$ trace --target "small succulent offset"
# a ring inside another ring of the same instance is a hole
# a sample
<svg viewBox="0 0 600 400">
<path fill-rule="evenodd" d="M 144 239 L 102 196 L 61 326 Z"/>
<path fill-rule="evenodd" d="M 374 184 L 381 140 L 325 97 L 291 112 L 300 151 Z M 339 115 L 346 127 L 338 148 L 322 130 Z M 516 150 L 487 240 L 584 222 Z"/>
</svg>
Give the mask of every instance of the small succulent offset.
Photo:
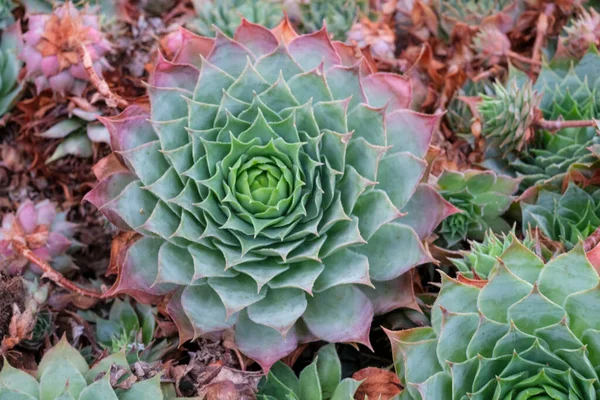
<svg viewBox="0 0 600 400">
<path fill-rule="evenodd" d="M 511 44 L 507 35 L 495 26 L 491 25 L 481 27 L 478 33 L 474 37 L 472 41 L 472 47 L 475 53 L 476 58 L 482 62 L 486 66 L 491 66 L 499 64 L 501 61 L 505 60 L 511 49 Z"/>
<path fill-rule="evenodd" d="M 534 129 L 533 124 L 538 112 L 542 97 L 534 91 L 531 81 L 527 81 L 524 85 L 519 85 L 516 79 L 511 79 L 506 87 L 497 81 L 493 86 L 495 93 L 491 95 L 482 94 L 482 100 L 478 107 L 483 123 L 481 132 L 486 141 L 486 152 L 504 155 L 514 151 L 519 152 L 526 149 L 529 142 L 534 139 Z"/>
<path fill-rule="evenodd" d="M 580 188 L 575 183 L 570 183 L 564 194 L 554 191 L 541 189 L 534 204 L 522 204 L 522 212 L 523 226 L 530 226 L 538 228 L 550 239 L 564 244 L 567 249 L 571 249 L 581 240 L 585 239 L 600 226 L 600 188 L 590 188 L 589 192 Z"/>
<path fill-rule="evenodd" d="M 66 221 L 66 212 L 57 213 L 55 204 L 48 200 L 44 200 L 35 204 L 29 200 L 25 200 L 18 208 L 16 214 L 7 214 L 3 216 L 0 231 L 0 254 L 3 259 L 3 263 L 7 262 L 6 271 L 11 275 L 16 275 L 25 272 L 40 272 L 38 268 L 15 250 L 13 242 L 17 242 L 25 246 L 41 259 L 47 262 L 57 271 L 64 272 L 73 267 L 73 261 L 67 252 L 79 244 L 73 238 L 75 231 L 75 224 Z"/>
<path fill-rule="evenodd" d="M 122 250 L 120 277 L 110 293 L 126 293 L 149 302 L 173 291 L 168 309 L 185 338 L 234 329 L 237 348 L 266 368 L 294 350 L 300 340 L 368 343 L 368 334 L 373 315 L 397 308 L 403 294 L 398 290 L 409 269 L 431 259 L 421 242 L 453 208 L 430 186 L 418 183 L 427 168 L 423 158 L 440 116 L 419 114 L 408 109 L 411 97 L 410 81 L 396 74 L 370 72 L 368 64 L 345 44 L 330 41 L 326 30 L 298 37 L 287 20 L 272 31 L 244 20 L 232 39 L 218 32 L 215 40 L 185 33 L 181 49 L 172 63 L 160 57 L 150 81 L 150 112 L 134 105 L 115 118 L 102 118 L 111 135 L 113 153 L 94 167 L 101 182 L 85 197 L 119 228 L 139 232 L 142 237 Z"/>
<path fill-rule="evenodd" d="M 0 37 L 0 118 L 11 109 L 23 89 L 23 84 L 18 83 L 18 76 L 22 66 L 22 63 L 17 56 L 22 50 L 22 37 L 20 23 L 15 23 L 3 31 Z"/>
<path fill-rule="evenodd" d="M 572 21 L 572 23 L 564 28 L 566 34 L 562 41 L 570 55 L 578 58 L 583 56 L 592 44 L 599 45 L 600 43 L 600 14 L 593 8 L 589 8 L 589 11 L 582 7 L 580 16 Z"/>
<path fill-rule="evenodd" d="M 165 340 L 153 344 L 153 337 L 156 329 L 155 308 L 136 302 L 134 307 L 127 301 L 116 299 L 111 306 L 107 319 L 90 312 L 82 312 L 84 319 L 95 323 L 96 338 L 99 344 L 108 350 L 112 354 L 125 349 L 128 361 L 132 364 L 137 361 L 153 362 L 159 360 L 166 351 L 172 349 L 172 345 Z"/>
<path fill-rule="evenodd" d="M 61 121 L 54 125 L 46 131 L 39 134 L 38 136 L 48 139 L 63 139 L 56 148 L 52 155 L 45 161 L 46 165 L 53 162 L 68 155 L 84 158 L 93 156 L 93 143 L 103 143 L 110 144 L 110 137 L 108 131 L 105 126 L 100 123 L 96 122 L 97 114 L 93 114 L 84 112 L 79 109 L 76 109 L 72 112 L 78 116 Z"/>
<path fill-rule="evenodd" d="M 103 71 L 109 67 L 108 63 L 104 56 L 112 47 L 99 29 L 99 15 L 77 10 L 72 3 L 68 2 L 48 14 L 34 14 L 29 16 L 29 31 L 23 35 L 25 44 L 22 56 L 27 68 L 27 77 L 34 80 L 38 93 L 49 88 L 55 93 L 63 96 L 71 94 L 81 96 L 87 85 L 89 78 L 79 54 L 80 46 L 85 46 L 93 63 L 93 67 L 97 74 L 101 75 Z"/>
<path fill-rule="evenodd" d="M 13 367 L 5 360 L 0 376 L 0 399 L 13 400 L 150 400 L 163 400 L 160 384 L 160 375 L 148 380 L 136 382 L 128 389 L 120 389 L 111 387 L 111 366 L 115 365 L 129 372 L 129 366 L 122 353 L 105 358 L 97 363 L 91 369 L 81 354 L 69 344 L 64 336 L 59 343 L 45 353 L 37 369 L 35 377 Z"/>
<path fill-rule="evenodd" d="M 387 333 L 392 344 L 396 370 L 405 389 L 400 398 L 404 399 L 435 400 L 578 399 L 596 399 L 600 394 L 600 383 L 597 367 L 600 362 L 600 281 L 598 274 L 588 260 L 581 244 L 568 253 L 560 255 L 546 264 L 518 241 L 513 240 L 491 272 L 487 280 L 472 280 L 460 275 L 455 279 L 442 273 L 442 285 L 432 313 L 432 327 L 420 328 Z"/>
<path fill-rule="evenodd" d="M 369 15 L 368 0 L 299 0 L 299 22 L 300 31 L 304 33 L 309 33 L 317 31 L 321 29 L 325 20 L 328 31 L 334 40 L 345 41 L 348 33 L 355 22 L 358 22 L 360 17 Z"/>
<path fill-rule="evenodd" d="M 191 21 L 186 25 L 189 29 L 203 36 L 210 37 L 215 37 L 215 26 L 223 33 L 232 38 L 243 17 L 250 22 L 271 28 L 275 27 L 283 17 L 284 12 L 282 0 L 193 0 L 197 17 Z"/>
<path fill-rule="evenodd" d="M 302 370 L 298 379 L 292 369 L 282 362 L 276 363 L 265 377 L 259 382 L 257 400 L 278 400 L 282 399 L 297 400 L 305 399 L 340 400 L 353 400 L 355 392 L 361 383 L 351 378 L 341 379 L 341 363 L 337 354 L 334 343 L 321 348 L 313 362 Z"/>
<path fill-rule="evenodd" d="M 490 229 L 497 233 L 508 233 L 511 227 L 502 217 L 515 198 L 513 194 L 518 190 L 519 180 L 503 175 L 499 175 L 492 171 L 482 171 L 472 170 L 461 172 L 445 170 L 437 179 L 437 189 L 442 196 L 460 211 L 444 220 L 438 231 L 446 246 L 451 247 L 464 240 L 468 239 L 482 240 L 486 231 Z"/>
<path fill-rule="evenodd" d="M 496 234 L 491 230 L 487 231 L 482 242 L 474 241 L 470 242 L 470 250 L 461 252 L 463 257 L 450 260 L 457 268 L 461 275 L 471 279 L 488 279 L 491 272 L 497 261 L 497 257 L 500 257 L 514 241 L 518 240 L 515 235 L 513 230 L 511 233 L 500 236 Z M 521 243 L 529 250 L 534 251 L 537 242 L 528 229 Z"/>
</svg>

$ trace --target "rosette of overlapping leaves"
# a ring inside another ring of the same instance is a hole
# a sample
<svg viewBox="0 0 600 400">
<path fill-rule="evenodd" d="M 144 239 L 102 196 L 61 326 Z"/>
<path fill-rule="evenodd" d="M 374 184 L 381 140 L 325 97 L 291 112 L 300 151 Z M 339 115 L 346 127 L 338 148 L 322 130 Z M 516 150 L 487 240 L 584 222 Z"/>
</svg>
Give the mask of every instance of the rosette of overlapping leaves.
<svg viewBox="0 0 600 400">
<path fill-rule="evenodd" d="M 453 208 L 430 187 L 419 183 L 427 164 L 422 160 L 439 117 L 410 111 L 411 85 L 403 76 L 375 72 L 354 50 L 339 42 L 331 42 L 326 30 L 298 37 L 286 20 L 272 31 L 244 20 L 231 39 L 218 31 L 215 39 L 196 36 L 184 30 L 182 46 L 172 63 L 160 57 L 150 83 L 150 113 L 134 105 L 118 117 L 102 119 L 111 133 L 114 152 L 94 168 L 101 182 L 86 197 L 118 227 L 138 232 L 142 237 L 120 252 L 121 274 L 111 294 L 125 292 L 147 300 L 173 292 L 169 309 L 184 339 L 234 328 L 237 347 L 266 368 L 295 349 L 299 342 L 319 339 L 331 342 L 360 342 L 368 345 L 368 334 L 373 315 L 397 308 L 406 302 L 403 273 L 432 258 L 420 242 Z"/>
<path fill-rule="evenodd" d="M 588 260 L 580 244 L 570 252 L 557 257 L 546 264 L 517 240 L 513 240 L 491 272 L 487 280 L 470 279 L 460 274 L 454 279 L 442 273 L 442 286 L 432 312 L 432 327 L 420 328 L 388 333 L 393 348 L 396 369 L 405 388 L 400 399 L 447 400 L 567 399 L 571 400 L 596 399 L 600 396 L 600 384 L 597 367 L 600 361 L 600 282 L 597 272 Z"/>
</svg>

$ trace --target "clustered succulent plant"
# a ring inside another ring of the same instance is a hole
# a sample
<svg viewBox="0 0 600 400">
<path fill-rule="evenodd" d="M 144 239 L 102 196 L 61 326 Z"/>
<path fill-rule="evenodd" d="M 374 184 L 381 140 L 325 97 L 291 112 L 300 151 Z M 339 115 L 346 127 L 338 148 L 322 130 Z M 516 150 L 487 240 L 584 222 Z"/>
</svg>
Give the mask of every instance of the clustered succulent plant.
<svg viewBox="0 0 600 400">
<path fill-rule="evenodd" d="M 13 400 L 135 400 L 143 399 L 148 400 L 163 400 L 160 384 L 160 375 L 148 380 L 136 382 L 129 389 L 113 388 L 111 384 L 110 366 L 115 365 L 129 372 L 129 367 L 122 353 L 105 358 L 90 368 L 81 354 L 67 342 L 65 336 L 59 343 L 45 353 L 37 369 L 35 377 L 23 371 L 14 368 L 5 360 L 0 376 L 0 399 Z"/>
<path fill-rule="evenodd" d="M 485 233 L 485 236 L 481 242 L 474 241 L 470 242 L 470 249 L 467 251 L 462 251 L 462 258 L 450 259 L 460 274 L 470 279 L 487 279 L 491 272 L 497 262 L 497 258 L 503 254 L 513 242 L 517 240 L 513 229 L 509 234 L 503 234 L 500 236 L 489 230 Z M 529 250 L 534 251 L 537 242 L 529 229 L 521 243 Z"/>
<path fill-rule="evenodd" d="M 29 30 L 24 35 L 24 48 L 21 56 L 25 62 L 27 70 L 27 77 L 34 80 L 38 93 L 49 88 L 55 93 L 63 96 L 71 94 L 81 96 L 87 85 L 89 78 L 80 56 L 80 47 L 84 46 L 91 58 L 94 70 L 100 75 L 110 66 L 104 56 L 112 47 L 100 30 L 98 15 L 79 10 L 71 3 L 66 3 L 48 14 L 34 14 L 29 16 Z"/>
<path fill-rule="evenodd" d="M 455 27 L 459 22 L 473 27 L 490 25 L 496 26 L 504 32 L 510 30 L 516 18 L 522 10 L 523 6 L 522 2 L 510 0 L 434 0 L 433 5 L 436 12 L 440 18 L 440 28 L 445 35 L 450 36 Z"/>
<path fill-rule="evenodd" d="M 300 31 L 304 33 L 309 33 L 317 31 L 321 29 L 325 20 L 329 34 L 336 40 L 344 41 L 353 24 L 358 21 L 361 16 L 368 17 L 369 12 L 368 1 L 364 0 L 300 0 L 298 5 L 299 9 L 299 22 Z"/>
<path fill-rule="evenodd" d="M 526 149 L 528 144 L 534 137 L 535 132 L 533 125 L 542 97 L 534 91 L 530 81 L 521 86 L 517 83 L 517 79 L 511 79 L 506 87 L 497 81 L 493 86 L 495 94 L 491 95 L 482 94 L 482 100 L 478 108 L 481 118 L 485 122 L 482 127 L 482 135 L 486 141 L 486 153 L 500 153 L 504 157 L 512 152 L 520 152 Z"/>
<path fill-rule="evenodd" d="M 166 340 L 154 342 L 156 323 L 155 317 L 156 309 L 147 305 L 137 303 L 133 306 L 127 301 L 116 299 L 110 308 L 107 318 L 103 318 L 99 315 L 89 312 L 82 312 L 84 318 L 89 321 L 95 323 L 96 340 L 100 345 L 109 350 L 111 354 L 117 353 L 125 349 L 128 362 L 132 364 L 139 360 L 147 362 L 158 361 L 166 352 L 174 347 Z"/>
<path fill-rule="evenodd" d="M 432 187 L 418 182 L 425 171 L 424 155 L 440 115 L 426 115 L 410 111 L 411 85 L 404 77 L 387 73 L 372 73 L 366 63 L 344 44 L 330 41 L 327 30 L 298 36 L 286 20 L 272 31 L 244 20 L 231 39 L 219 32 L 214 40 L 185 33 L 181 49 L 172 63 L 160 57 L 150 81 L 150 112 L 133 105 L 117 117 L 101 119 L 110 131 L 113 153 L 94 167 L 101 182 L 85 197 L 121 229 L 137 231 L 142 237 L 124 248 L 119 258 L 121 270 L 111 293 L 127 293 L 147 300 L 173 292 L 168 309 L 186 338 L 234 328 L 237 348 L 266 368 L 294 350 L 299 342 L 311 340 L 368 343 L 368 334 L 373 315 L 399 307 L 404 272 L 431 258 L 421 242 L 453 208 Z"/>
<path fill-rule="evenodd" d="M 2 219 L 2 224 L 0 228 L 0 254 L 6 264 L 4 271 L 14 275 L 24 272 L 40 272 L 37 266 L 31 263 L 16 250 L 14 243 L 20 243 L 30 250 L 40 259 L 47 262 L 56 270 L 64 272 L 73 266 L 72 258 L 68 255 L 68 251 L 73 249 L 78 244 L 73 238 L 75 231 L 75 224 L 66 221 L 66 212 L 57 213 L 56 205 L 48 200 L 44 200 L 35 204 L 29 200 L 25 200 L 18 208 L 15 214 L 5 214 Z"/>
<path fill-rule="evenodd" d="M 453 399 L 594 399 L 600 395 L 600 385 L 596 368 L 600 359 L 600 322 L 597 317 L 600 304 L 598 297 L 600 278 L 588 260 L 580 244 L 569 253 L 561 255 L 546 263 L 519 242 L 514 239 L 494 267 L 487 280 L 469 279 L 459 274 L 456 279 L 443 274 L 441 289 L 432 311 L 432 326 L 388 333 L 393 349 L 396 369 L 405 388 L 400 398 L 426 400 Z"/>
<path fill-rule="evenodd" d="M 518 190 L 518 180 L 503 175 L 499 175 L 492 171 L 482 171 L 472 170 L 461 172 L 446 170 L 437 178 L 436 182 L 439 193 L 460 211 L 446 218 L 438 230 L 439 234 L 447 246 L 451 247 L 468 238 L 478 240 L 483 239 L 485 232 L 490 229 L 497 233 L 510 232 L 510 225 L 502 217 L 515 198 L 513 194 Z"/>
<path fill-rule="evenodd" d="M 233 37 L 236 30 L 240 23 L 242 18 L 254 23 L 270 28 L 274 27 L 280 22 L 283 17 L 283 2 L 280 0 L 194 0 L 194 7 L 198 16 L 186 25 L 191 30 L 201 35 L 208 37 L 214 37 L 216 32 L 214 27 L 216 27 L 229 37 Z"/>
<path fill-rule="evenodd" d="M 564 194 L 551 190 L 540 190 L 534 203 L 522 203 L 522 216 L 523 226 L 530 226 L 538 228 L 550 239 L 562 243 L 567 249 L 571 249 L 581 240 L 586 238 L 600 226 L 600 189 L 593 187 L 589 188 L 590 193 L 571 182 Z"/>
<path fill-rule="evenodd" d="M 574 19 L 570 25 L 564 28 L 565 36 L 563 42 L 569 54 L 575 57 L 582 57 L 587 51 L 592 44 L 599 45 L 600 43 L 600 15 L 593 7 L 588 10 L 584 9 L 581 10 L 581 14 L 578 18 Z"/>
<path fill-rule="evenodd" d="M 102 19 L 111 19 L 117 16 L 118 12 L 118 1 L 110 0 L 69 0 L 70 3 L 79 9 L 87 9 L 93 13 L 100 13 Z M 41 13 L 42 14 L 47 14 L 52 12 L 57 6 L 61 6 L 65 4 L 67 0 L 21 0 L 22 4 L 24 5 L 28 15 Z"/>
<path fill-rule="evenodd" d="M 341 363 L 337 354 L 334 344 L 329 344 L 320 349 L 313 362 L 302 370 L 298 379 L 292 369 L 281 361 L 275 364 L 259 384 L 258 400 L 278 400 L 282 399 L 297 400 L 305 399 L 340 400 L 353 400 L 355 392 L 361 383 L 351 378 L 341 379 L 342 374 Z"/>
<path fill-rule="evenodd" d="M 23 85 L 18 82 L 18 76 L 22 66 L 22 63 L 17 56 L 22 49 L 22 41 L 20 24 L 16 23 L 4 30 L 0 38 L 0 118 L 11 109 L 13 105 L 22 91 Z"/>
</svg>

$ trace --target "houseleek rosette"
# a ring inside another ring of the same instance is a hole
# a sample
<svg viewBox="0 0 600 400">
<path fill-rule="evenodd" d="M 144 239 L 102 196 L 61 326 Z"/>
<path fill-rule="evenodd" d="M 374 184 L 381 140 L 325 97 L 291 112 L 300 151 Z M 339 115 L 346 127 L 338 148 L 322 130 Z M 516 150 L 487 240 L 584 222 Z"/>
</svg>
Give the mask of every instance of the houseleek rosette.
<svg viewBox="0 0 600 400">
<path fill-rule="evenodd" d="M 411 84 L 399 75 L 372 72 L 367 63 L 345 44 L 330 41 L 326 30 L 298 37 L 286 20 L 272 31 L 244 20 L 231 39 L 218 31 L 214 40 L 182 30 L 182 47 L 172 62 L 159 58 L 149 86 L 150 112 L 134 105 L 117 117 L 102 119 L 110 132 L 114 152 L 94 168 L 101 182 L 86 197 L 118 227 L 139 233 L 141 238 L 123 249 L 119 256 L 120 275 L 111 293 L 127 293 L 147 301 L 172 293 L 168 309 L 179 327 L 182 340 L 234 328 L 237 347 L 266 368 L 295 349 L 298 343 L 312 340 L 369 343 L 368 334 L 373 315 L 400 307 L 408 300 L 405 271 L 431 259 L 421 242 L 453 208 L 429 186 L 419 184 L 426 165 L 423 158 L 439 116 L 424 115 L 407 109 L 411 98 Z"/>
<path fill-rule="evenodd" d="M 473 280 L 459 274 L 455 279 L 442 273 L 442 286 L 432 312 L 432 327 L 420 328 L 388 333 L 393 348 L 396 368 L 405 389 L 400 399 L 439 400 L 495 400 L 548 399 L 591 400 L 600 397 L 600 383 L 597 369 L 600 362 L 600 281 L 597 273 L 586 257 L 582 245 L 578 245 L 569 253 L 558 256 L 546 264 L 518 241 L 514 239 L 490 274 L 488 280 Z"/>
</svg>

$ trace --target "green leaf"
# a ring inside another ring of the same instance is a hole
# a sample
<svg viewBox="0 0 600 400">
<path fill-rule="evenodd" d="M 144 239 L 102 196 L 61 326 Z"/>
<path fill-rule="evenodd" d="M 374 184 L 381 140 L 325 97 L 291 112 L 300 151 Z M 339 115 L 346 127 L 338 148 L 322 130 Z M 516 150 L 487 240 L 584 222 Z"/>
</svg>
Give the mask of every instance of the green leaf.
<svg viewBox="0 0 600 400">
<path fill-rule="evenodd" d="M 283 289 L 272 289 L 268 290 L 265 298 L 253 304 L 248 307 L 248 317 L 255 323 L 270 327 L 278 331 L 284 336 L 306 310 L 307 304 L 305 293 L 299 289 L 285 288 Z"/>
<path fill-rule="evenodd" d="M 0 386 L 2 386 L 0 392 L 4 392 L 4 388 L 10 389 L 25 395 L 26 394 L 36 399 L 39 394 L 39 384 L 32 376 L 11 366 L 5 358 L 4 359 L 3 367 L 0 373 Z"/>
<path fill-rule="evenodd" d="M 82 391 L 80 396 L 77 400 L 119 400 L 112 388 L 109 381 L 109 375 L 107 374 L 104 378 L 93 383 Z"/>
<path fill-rule="evenodd" d="M 533 289 L 530 294 L 508 308 L 507 318 L 514 323 L 519 329 L 526 333 L 533 334 L 537 329 L 549 326 L 559 322 L 566 317 L 565 310 L 560 306 L 550 301 L 549 299 L 539 292 L 538 288 L 534 285 Z"/>
<path fill-rule="evenodd" d="M 325 399 L 331 398 L 336 388 L 340 382 L 342 372 L 341 367 L 341 363 L 337 354 L 336 349 L 334 344 L 328 344 L 320 348 L 316 359 L 317 365 L 317 371 L 322 393 Z"/>
<path fill-rule="evenodd" d="M 317 359 L 308 366 L 304 368 L 301 372 L 299 377 L 300 391 L 300 400 L 322 400 L 322 391 L 321 387 L 318 373 L 317 368 Z"/>
</svg>

